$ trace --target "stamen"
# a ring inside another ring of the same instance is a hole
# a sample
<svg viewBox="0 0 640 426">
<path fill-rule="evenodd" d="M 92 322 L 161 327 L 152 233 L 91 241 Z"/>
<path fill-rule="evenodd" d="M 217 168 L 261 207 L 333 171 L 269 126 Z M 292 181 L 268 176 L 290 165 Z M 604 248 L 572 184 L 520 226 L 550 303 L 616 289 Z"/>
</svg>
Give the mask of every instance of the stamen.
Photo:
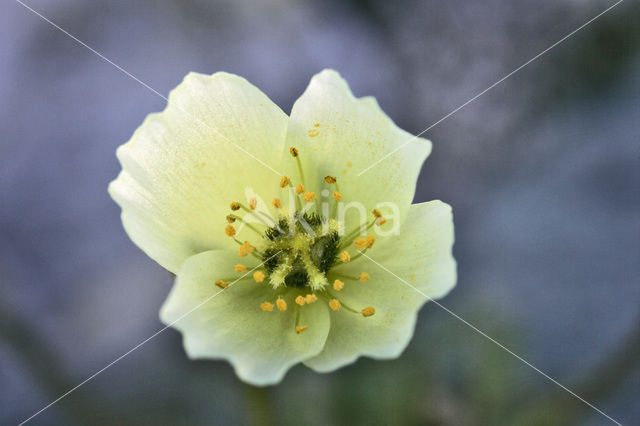
<svg viewBox="0 0 640 426">
<path fill-rule="evenodd" d="M 362 272 L 359 278 L 360 281 L 363 282 L 368 282 L 370 279 L 370 275 L 368 273 L 364 272 Z"/>
<path fill-rule="evenodd" d="M 338 311 L 339 310 L 341 305 L 339 300 L 337 299 L 331 299 L 329 302 L 329 304 L 330 308 L 334 311 Z"/>
<path fill-rule="evenodd" d="M 344 283 L 344 282 L 338 279 L 336 279 L 333 284 L 333 288 L 337 291 L 339 291 L 343 289 L 345 284 Z"/>
<path fill-rule="evenodd" d="M 307 294 L 305 297 L 305 303 L 309 304 L 313 303 L 317 301 L 317 296 L 314 294 Z"/>
<path fill-rule="evenodd" d="M 303 198 L 304 200 L 309 202 L 314 200 L 315 198 L 315 193 L 313 192 L 305 192 L 303 196 Z"/>
<path fill-rule="evenodd" d="M 305 297 L 301 295 L 300 295 L 295 298 L 295 303 L 300 306 L 303 306 L 305 303 Z"/>
<path fill-rule="evenodd" d="M 300 194 L 303 193 L 305 188 L 303 184 L 301 183 L 299 183 L 296 187 L 295 192 L 296 190 L 296 194 Z"/>
<path fill-rule="evenodd" d="M 348 262 L 351 260 L 351 256 L 350 255 L 347 251 L 344 251 L 340 254 L 340 258 L 342 262 Z"/>
<path fill-rule="evenodd" d="M 241 264 L 237 264 L 234 266 L 234 270 L 237 272 L 241 273 L 246 272 L 247 268 L 243 265 Z"/>
<path fill-rule="evenodd" d="M 354 247 L 362 249 L 363 248 L 371 248 L 373 245 L 375 241 L 375 237 L 373 235 L 369 235 L 366 239 L 361 237 L 357 238 L 354 243 Z"/>
<path fill-rule="evenodd" d="M 252 253 L 256 249 L 247 241 L 245 241 L 239 248 L 238 256 L 240 257 L 244 257 Z"/>
<path fill-rule="evenodd" d="M 382 217 L 382 215 L 380 211 L 376 209 L 373 209 L 372 211 L 373 215 L 377 218 Z"/>
<path fill-rule="evenodd" d="M 335 184 L 337 180 L 335 179 L 337 178 L 329 175 L 324 178 L 325 182 L 331 184 Z"/>
<path fill-rule="evenodd" d="M 260 306 L 260 308 L 264 311 L 270 312 L 273 311 L 274 307 L 274 304 L 269 302 L 264 301 Z"/>
<path fill-rule="evenodd" d="M 241 204 L 237 202 L 232 202 L 230 205 L 230 207 L 232 211 L 236 211 L 240 209 L 241 208 Z"/>
<path fill-rule="evenodd" d="M 363 316 L 363 317 L 367 317 L 371 316 L 375 314 L 375 308 L 371 306 L 364 308 L 361 312 Z"/>
<path fill-rule="evenodd" d="M 281 200 L 277 197 L 273 199 L 272 203 L 274 207 L 278 209 L 282 207 Z"/>
<path fill-rule="evenodd" d="M 251 198 L 249 202 L 249 207 L 250 205 L 251 210 L 255 210 L 257 205 L 257 200 L 254 196 L 253 198 Z"/>
<path fill-rule="evenodd" d="M 236 221 L 236 217 L 233 215 L 227 215 L 226 218 L 227 222 L 230 224 L 235 222 Z"/>
<path fill-rule="evenodd" d="M 217 280 L 215 283 L 216 286 L 222 289 L 224 289 L 230 285 L 226 282 L 222 280 Z"/>
<path fill-rule="evenodd" d="M 305 181 L 301 162 L 300 159 L 298 150 L 294 147 L 290 147 L 290 153 L 296 160 L 297 165 L 300 177 L 301 182 L 303 186 Z"/>
<path fill-rule="evenodd" d="M 227 236 L 233 236 L 237 233 L 236 232 L 235 228 L 231 225 L 230 224 L 225 227 L 225 232 Z"/>
<path fill-rule="evenodd" d="M 287 309 L 287 305 L 285 301 L 283 299 L 279 298 L 278 298 L 276 302 L 276 307 L 277 305 L 278 310 L 282 311 L 286 311 Z"/>
<path fill-rule="evenodd" d="M 232 218 L 234 222 L 239 219 L 244 225 L 245 226 L 253 231 L 259 235 L 262 235 L 263 233 L 250 223 L 246 222 L 243 217 L 242 217 L 232 214 L 227 216 L 227 220 L 228 222 L 230 218 Z M 231 234 L 227 233 L 227 235 L 231 236 L 235 235 L 235 231 L 234 234 Z M 269 226 L 263 222 L 262 221 L 262 225 Z"/>
<path fill-rule="evenodd" d="M 341 194 L 339 192 L 335 191 L 333 194 L 333 198 L 337 200 L 337 201 L 341 201 L 343 198 Z"/>
<path fill-rule="evenodd" d="M 283 176 L 280 182 L 280 187 L 283 188 L 284 188 L 289 185 L 290 182 L 290 178 L 286 176 Z"/>
<path fill-rule="evenodd" d="M 265 277 L 264 273 L 260 271 L 256 271 L 253 275 L 254 280 L 259 283 L 264 281 Z"/>
<path fill-rule="evenodd" d="M 295 329 L 296 333 L 299 334 L 307 330 L 308 328 L 308 326 L 304 325 L 300 326 L 296 326 Z"/>
<path fill-rule="evenodd" d="M 386 223 L 386 218 L 381 216 L 376 219 L 375 224 L 378 226 L 380 226 Z"/>
</svg>

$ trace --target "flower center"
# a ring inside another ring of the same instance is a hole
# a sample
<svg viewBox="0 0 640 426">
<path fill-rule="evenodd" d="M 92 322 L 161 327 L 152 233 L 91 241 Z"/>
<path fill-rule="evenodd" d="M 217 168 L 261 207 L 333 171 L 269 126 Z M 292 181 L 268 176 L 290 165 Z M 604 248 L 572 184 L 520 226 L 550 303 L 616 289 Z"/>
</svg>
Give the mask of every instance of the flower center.
<svg viewBox="0 0 640 426">
<path fill-rule="evenodd" d="M 375 239 L 373 235 L 364 236 L 373 225 L 382 226 L 386 221 L 378 210 L 372 210 L 373 218 L 365 225 L 358 224 L 355 228 L 345 233 L 344 226 L 337 218 L 338 204 L 343 200 L 336 177 L 326 176 L 323 183 L 332 187 L 332 191 L 323 190 L 321 195 L 330 202 L 320 201 L 314 192 L 305 191 L 304 175 L 298 149 L 291 147 L 290 153 L 297 163 L 300 182 L 294 185 L 288 176 L 282 177 L 279 186 L 290 195 L 289 214 L 278 214 L 278 219 L 274 219 L 269 210 L 254 197 L 250 199 L 248 207 L 236 201 L 232 202 L 230 206 L 232 213 L 228 215 L 225 233 L 238 243 L 238 257 L 252 256 L 260 260 L 261 264 L 251 269 L 256 282 L 271 286 L 274 291 L 272 299 L 263 302 L 259 308 L 267 312 L 287 310 L 290 304 L 296 308 L 295 331 L 299 334 L 305 331 L 309 326 L 299 324 L 301 307 L 323 299 L 332 311 L 346 310 L 367 317 L 375 314 L 375 308 L 368 306 L 357 310 L 346 305 L 337 298 L 334 292 L 342 291 L 349 282 L 367 283 L 371 276 L 366 272 L 361 272 L 359 276 L 347 276 L 331 270 L 334 266 L 355 261 L 374 245 Z M 252 230 L 259 239 L 255 246 L 248 241 L 242 242 L 235 237 L 237 224 Z M 224 290 L 234 278 L 216 280 L 215 285 Z M 238 263 L 233 270 L 246 274 L 235 279 L 236 281 L 247 275 L 247 266 Z M 281 198 L 274 198 L 271 205 L 278 211 L 283 208 Z M 352 255 L 347 249 L 353 245 L 356 253 Z M 245 212 L 244 217 L 236 214 L 241 210 Z"/>
</svg>

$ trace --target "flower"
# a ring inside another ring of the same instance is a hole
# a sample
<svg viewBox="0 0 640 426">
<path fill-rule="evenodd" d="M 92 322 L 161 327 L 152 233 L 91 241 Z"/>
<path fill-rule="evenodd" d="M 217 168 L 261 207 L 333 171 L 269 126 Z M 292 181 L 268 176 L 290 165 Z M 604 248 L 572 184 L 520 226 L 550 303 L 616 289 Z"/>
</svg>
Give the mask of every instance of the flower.
<svg viewBox="0 0 640 426">
<path fill-rule="evenodd" d="M 334 71 L 326 70 L 313 77 L 306 91 L 295 103 L 289 118 L 264 94 L 241 77 L 220 72 L 210 76 L 192 73 L 171 93 L 165 111 L 149 115 L 127 143 L 116 151 L 123 169 L 108 191 L 122 209 L 122 224 L 130 237 L 145 253 L 176 276 L 176 282 L 160 312 L 161 321 L 181 331 L 186 352 L 191 359 L 228 359 L 241 379 L 258 386 L 278 383 L 290 367 L 301 362 L 318 372 L 330 372 L 355 361 L 360 355 L 384 360 L 397 357 L 411 341 L 418 310 L 428 300 L 410 286 L 434 299 L 446 295 L 456 282 L 456 265 L 451 253 L 454 238 L 451 208 L 438 200 L 412 205 L 418 173 L 432 146 L 428 140 L 417 138 L 394 153 L 395 149 L 413 137 L 393 124 L 372 97 L 355 98 L 342 78 Z M 381 162 L 361 176 L 357 173 L 385 156 Z M 357 203 L 364 208 L 341 209 L 342 203 Z M 382 265 L 402 279 L 393 276 L 375 263 Z"/>
</svg>

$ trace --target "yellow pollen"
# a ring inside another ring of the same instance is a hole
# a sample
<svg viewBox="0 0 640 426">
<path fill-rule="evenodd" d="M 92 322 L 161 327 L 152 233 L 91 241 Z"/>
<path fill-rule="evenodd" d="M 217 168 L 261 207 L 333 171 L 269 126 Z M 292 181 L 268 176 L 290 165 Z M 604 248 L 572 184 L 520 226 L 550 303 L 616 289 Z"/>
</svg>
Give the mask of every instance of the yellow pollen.
<svg viewBox="0 0 640 426">
<path fill-rule="evenodd" d="M 314 294 L 307 294 L 305 297 L 305 303 L 310 304 L 316 301 L 317 301 L 317 296 Z"/>
<path fill-rule="evenodd" d="M 254 197 L 250 199 L 249 204 L 250 208 L 254 211 L 257 205 L 257 199 Z"/>
<path fill-rule="evenodd" d="M 304 325 L 300 326 L 296 326 L 295 329 L 296 333 L 299 334 L 307 330 L 308 326 Z"/>
<path fill-rule="evenodd" d="M 315 199 L 315 193 L 313 192 L 305 192 L 303 196 L 303 199 L 306 201 L 311 201 Z"/>
<path fill-rule="evenodd" d="M 241 273 L 246 272 L 247 268 L 243 265 L 241 264 L 237 264 L 234 266 L 234 270 L 237 272 Z"/>
<path fill-rule="evenodd" d="M 361 311 L 361 312 L 364 317 L 368 317 L 371 316 L 375 314 L 375 311 L 374 307 L 370 306 L 365 308 Z"/>
<path fill-rule="evenodd" d="M 278 310 L 282 311 L 286 311 L 287 307 L 287 306 L 286 302 L 282 299 L 277 299 L 276 304 Z"/>
<path fill-rule="evenodd" d="M 370 280 L 370 275 L 368 273 L 364 272 L 363 271 L 360 275 L 359 280 L 362 282 L 366 282 Z"/>
<path fill-rule="evenodd" d="M 326 183 L 333 184 L 337 182 L 337 181 L 336 177 L 328 175 L 324 179 Z"/>
<path fill-rule="evenodd" d="M 240 203 L 236 202 L 232 202 L 230 205 L 230 207 L 232 211 L 236 211 L 240 209 L 241 207 Z"/>
<path fill-rule="evenodd" d="M 293 157 L 297 157 L 299 155 L 298 150 L 294 147 L 290 147 L 290 153 Z"/>
<path fill-rule="evenodd" d="M 333 198 L 337 200 L 337 201 L 341 201 L 343 197 L 342 196 L 339 192 L 338 193 L 337 191 L 333 193 Z"/>
<path fill-rule="evenodd" d="M 281 201 L 280 199 L 276 197 L 276 198 L 273 199 L 272 203 L 274 207 L 279 209 L 282 206 Z"/>
<path fill-rule="evenodd" d="M 296 194 L 300 194 L 304 192 L 304 185 L 300 183 L 296 187 Z"/>
<path fill-rule="evenodd" d="M 366 239 L 361 237 L 357 238 L 354 243 L 355 247 L 358 248 L 371 248 L 373 245 L 375 241 L 375 237 L 373 235 L 369 235 Z"/>
<path fill-rule="evenodd" d="M 380 226 L 386 223 L 386 218 L 385 218 L 381 216 L 376 219 L 375 224 L 378 226 Z"/>
<path fill-rule="evenodd" d="M 319 123 L 315 123 L 314 126 L 314 127 L 318 127 L 321 125 Z"/>
<path fill-rule="evenodd" d="M 333 299 L 329 301 L 329 305 L 332 310 L 335 311 L 339 310 L 341 306 L 341 305 L 338 299 Z"/>
<path fill-rule="evenodd" d="M 233 236 L 237 233 L 236 232 L 233 226 L 229 224 L 225 228 L 225 232 L 227 236 Z"/>
<path fill-rule="evenodd" d="M 280 186 L 281 188 L 285 188 L 290 183 L 290 179 L 286 176 L 283 176 L 280 182 Z"/>
<path fill-rule="evenodd" d="M 233 215 L 227 215 L 226 218 L 227 222 L 229 223 L 233 223 L 237 220 L 236 219 Z"/>
<path fill-rule="evenodd" d="M 215 283 L 216 286 L 222 289 L 225 289 L 228 285 L 228 283 L 222 280 L 217 280 Z"/>
<path fill-rule="evenodd" d="M 333 284 L 333 288 L 338 291 L 342 290 L 344 287 L 344 282 L 338 279 L 336 279 Z"/>
<path fill-rule="evenodd" d="M 263 302 L 260 306 L 260 307 L 263 311 L 267 311 L 269 312 L 273 311 L 274 307 L 274 304 L 269 302 Z"/>
<path fill-rule="evenodd" d="M 342 261 L 343 262 L 348 262 L 352 259 L 351 258 L 350 254 L 346 251 L 345 251 L 340 254 L 340 258 Z"/>
<path fill-rule="evenodd" d="M 301 295 L 300 295 L 295 298 L 295 303 L 301 306 L 303 306 L 305 303 L 305 297 L 304 297 Z"/>
<path fill-rule="evenodd" d="M 357 248 L 364 248 L 367 246 L 367 242 L 365 238 L 360 237 L 355 240 L 354 245 Z"/>
<path fill-rule="evenodd" d="M 240 257 L 244 257 L 250 254 L 254 251 L 254 247 L 247 241 L 246 241 L 239 247 L 238 256 Z"/>
<path fill-rule="evenodd" d="M 373 214 L 376 218 L 378 218 L 382 216 L 382 215 L 379 210 L 375 209 L 374 208 L 372 212 Z"/>
<path fill-rule="evenodd" d="M 265 278 L 265 277 L 264 273 L 260 271 L 256 271 L 253 275 L 254 280 L 257 282 L 263 282 Z"/>
</svg>

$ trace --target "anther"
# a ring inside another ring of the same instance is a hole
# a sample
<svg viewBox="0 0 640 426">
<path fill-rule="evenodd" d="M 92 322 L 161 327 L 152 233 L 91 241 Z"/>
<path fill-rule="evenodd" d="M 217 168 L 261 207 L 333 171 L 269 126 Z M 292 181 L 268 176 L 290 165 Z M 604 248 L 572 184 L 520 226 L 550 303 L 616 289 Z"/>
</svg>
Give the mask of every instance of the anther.
<svg viewBox="0 0 640 426">
<path fill-rule="evenodd" d="M 357 238 L 354 243 L 355 248 L 371 248 L 373 245 L 375 241 L 375 237 L 373 235 L 369 235 L 366 239 L 361 237 Z"/>
<path fill-rule="evenodd" d="M 230 207 L 232 211 L 236 211 L 240 209 L 241 207 L 240 203 L 236 202 L 232 202 L 230 205 Z"/>
<path fill-rule="evenodd" d="M 338 279 L 336 279 L 333 284 L 333 288 L 337 291 L 339 291 L 343 289 L 345 284 L 344 283 L 344 282 Z"/>
<path fill-rule="evenodd" d="M 228 287 L 228 283 L 222 280 L 217 280 L 216 282 L 215 280 L 215 285 L 220 288 L 222 289 L 226 289 L 224 288 Z"/>
<path fill-rule="evenodd" d="M 296 194 L 300 194 L 304 192 L 305 188 L 303 184 L 301 183 L 299 183 L 296 187 Z"/>
<path fill-rule="evenodd" d="M 361 314 L 362 312 L 363 317 L 367 317 L 371 316 L 375 314 L 375 310 L 374 307 L 370 306 L 363 309 L 362 308 Z"/>
<path fill-rule="evenodd" d="M 344 251 L 340 254 L 340 258 L 342 262 L 348 262 L 351 260 L 351 256 L 350 255 L 347 251 Z"/>
<path fill-rule="evenodd" d="M 236 217 L 233 215 L 227 215 L 226 218 L 227 222 L 230 223 L 234 223 L 236 221 Z"/>
<path fill-rule="evenodd" d="M 328 175 L 324 179 L 326 183 L 333 184 L 337 182 L 336 177 Z"/>
<path fill-rule="evenodd" d="M 317 301 L 317 296 L 314 294 L 307 294 L 305 297 L 305 303 L 310 304 L 316 301 Z"/>
<path fill-rule="evenodd" d="M 373 215 L 377 218 L 382 217 L 382 215 L 380 211 L 376 209 L 372 209 L 374 210 L 372 211 Z"/>
<path fill-rule="evenodd" d="M 238 256 L 240 257 L 244 257 L 250 254 L 254 251 L 254 247 L 247 241 L 246 241 L 239 247 Z"/>
<path fill-rule="evenodd" d="M 296 333 L 299 334 L 307 330 L 308 326 L 304 325 L 300 326 L 296 326 L 295 329 Z"/>
<path fill-rule="evenodd" d="M 234 270 L 237 272 L 241 273 L 246 272 L 247 268 L 243 265 L 241 264 L 237 264 L 234 266 Z"/>
<path fill-rule="evenodd" d="M 287 306 L 286 302 L 282 299 L 278 298 L 276 302 L 276 307 L 277 305 L 278 310 L 282 311 L 286 311 L 287 307 Z"/>
<path fill-rule="evenodd" d="M 315 198 L 315 193 L 313 192 L 305 192 L 303 196 L 303 199 L 306 201 L 313 201 Z"/>
<path fill-rule="evenodd" d="M 342 196 L 339 192 L 338 193 L 337 191 L 333 193 L 333 198 L 337 200 L 337 201 L 341 201 L 343 197 Z"/>
<path fill-rule="evenodd" d="M 338 299 L 332 299 L 329 301 L 329 305 L 330 307 L 333 311 L 337 311 L 339 310 L 341 305 Z"/>
<path fill-rule="evenodd" d="M 281 200 L 277 197 L 273 199 L 272 203 L 274 207 L 278 209 L 282 207 Z"/>
<path fill-rule="evenodd" d="M 359 280 L 362 282 L 368 282 L 370 279 L 370 275 L 368 273 L 364 272 L 363 271 L 360 275 Z"/>
<path fill-rule="evenodd" d="M 269 302 L 263 302 L 260 306 L 260 308 L 264 311 L 270 312 L 273 311 L 274 307 L 274 304 Z"/>
<path fill-rule="evenodd" d="M 254 280 L 259 283 L 264 281 L 265 277 L 264 273 L 260 271 L 256 271 L 253 275 Z"/>
<path fill-rule="evenodd" d="M 375 224 L 378 226 L 380 226 L 386 223 L 386 218 L 385 218 L 381 216 L 376 219 Z"/>
<path fill-rule="evenodd" d="M 249 204 L 250 208 L 254 211 L 257 205 L 257 199 L 254 197 L 250 199 Z"/>
<path fill-rule="evenodd" d="M 234 236 L 236 233 L 235 228 L 231 225 L 230 224 L 225 227 L 225 232 L 227 236 Z"/>
<path fill-rule="evenodd" d="M 290 178 L 286 176 L 283 176 L 280 182 L 280 186 L 281 188 L 285 188 L 290 182 Z"/>
<path fill-rule="evenodd" d="M 303 306 L 305 303 L 305 297 L 301 295 L 300 295 L 295 298 L 295 303 L 299 305 L 299 306 Z"/>
<path fill-rule="evenodd" d="M 294 147 L 290 147 L 290 149 L 289 151 L 293 158 L 297 157 L 299 155 L 298 150 Z"/>
</svg>

